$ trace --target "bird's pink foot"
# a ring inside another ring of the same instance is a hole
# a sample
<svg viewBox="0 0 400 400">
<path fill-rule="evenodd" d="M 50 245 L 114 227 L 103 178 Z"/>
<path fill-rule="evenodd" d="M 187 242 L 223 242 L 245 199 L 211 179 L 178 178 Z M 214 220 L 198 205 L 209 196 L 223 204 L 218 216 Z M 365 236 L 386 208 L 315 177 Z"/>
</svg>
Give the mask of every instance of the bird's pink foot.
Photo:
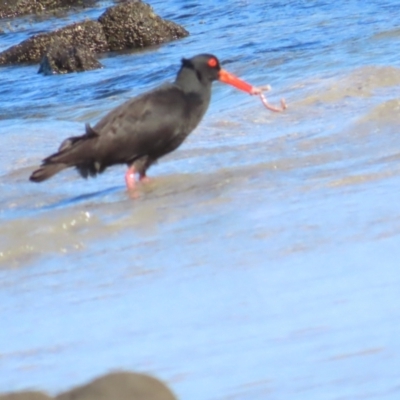
<svg viewBox="0 0 400 400">
<path fill-rule="evenodd" d="M 128 191 L 132 191 L 135 190 L 136 186 L 135 179 L 135 170 L 134 166 L 130 166 L 126 172 L 125 176 L 125 180 Z"/>
<path fill-rule="evenodd" d="M 139 180 L 142 183 L 149 183 L 151 180 L 147 175 L 143 174 L 144 175 L 140 175 Z"/>
</svg>

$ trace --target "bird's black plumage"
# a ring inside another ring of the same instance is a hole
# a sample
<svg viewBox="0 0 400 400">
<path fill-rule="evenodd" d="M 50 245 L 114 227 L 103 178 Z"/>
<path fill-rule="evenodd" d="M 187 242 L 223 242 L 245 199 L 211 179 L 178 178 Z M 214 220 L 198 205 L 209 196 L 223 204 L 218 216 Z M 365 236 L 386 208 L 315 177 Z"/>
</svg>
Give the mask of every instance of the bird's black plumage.
<svg viewBox="0 0 400 400">
<path fill-rule="evenodd" d="M 219 79 L 221 69 L 218 59 L 210 54 L 202 54 L 189 59 L 183 59 L 181 67 L 174 82 L 164 84 L 152 90 L 127 101 L 111 111 L 92 127 L 86 123 L 86 131 L 83 135 L 68 138 L 60 146 L 58 152 L 44 159 L 40 168 L 32 173 L 30 180 L 37 182 L 44 181 L 65 168 L 76 167 L 82 177 L 95 176 L 104 171 L 107 167 L 118 164 L 126 164 L 144 177 L 148 168 L 159 158 L 179 147 L 185 139 L 196 127 L 203 117 L 210 103 L 212 82 Z"/>
</svg>

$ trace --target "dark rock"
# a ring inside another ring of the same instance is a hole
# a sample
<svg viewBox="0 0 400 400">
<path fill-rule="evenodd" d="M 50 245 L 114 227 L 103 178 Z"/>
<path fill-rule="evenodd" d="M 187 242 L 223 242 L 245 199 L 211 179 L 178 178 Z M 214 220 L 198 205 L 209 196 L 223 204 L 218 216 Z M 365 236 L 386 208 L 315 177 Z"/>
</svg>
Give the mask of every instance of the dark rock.
<svg viewBox="0 0 400 400">
<path fill-rule="evenodd" d="M 99 21 L 102 25 L 110 50 L 115 51 L 130 48 L 139 48 L 147 46 L 154 45 L 184 37 L 188 36 L 189 33 L 182 27 L 173 22 L 164 20 L 153 12 L 152 8 L 147 4 L 140 1 L 129 1 L 109 8 L 100 16 Z"/>
<path fill-rule="evenodd" d="M 86 48 L 76 46 L 72 46 L 62 41 L 58 41 L 51 46 L 42 58 L 39 70 L 38 72 L 45 75 L 62 74 L 74 72 L 79 72 L 101 68 L 102 68 L 102 64 L 95 58 L 93 52 Z"/>
<path fill-rule="evenodd" d="M 30 62 L 39 62 L 55 42 L 62 40 L 69 47 L 75 47 L 96 53 L 133 48 L 141 48 L 147 46 L 154 45 L 184 37 L 189 34 L 184 28 L 170 21 L 164 20 L 153 12 L 152 7 L 138 0 L 121 3 L 107 9 L 97 21 L 86 21 L 73 24 L 49 33 L 38 34 L 0 53 L 0 65 Z M 76 58 L 76 51 L 70 55 Z"/>
<path fill-rule="evenodd" d="M 164 383 L 150 376 L 142 374 L 123 372 L 118 373 L 112 373 L 97 379 L 88 384 L 69 391 L 56 397 L 57 400 L 176 400 L 176 398 Z"/>
<path fill-rule="evenodd" d="M 39 62 L 49 48 L 56 42 L 61 40 L 73 47 L 80 47 L 85 48 L 96 53 L 101 52 L 108 51 L 109 49 L 101 24 L 96 21 L 85 21 L 70 25 L 52 32 L 33 36 L 17 45 L 10 48 L 0 53 L 0 65 L 4 65 L 9 64 L 25 62 Z"/>
<path fill-rule="evenodd" d="M 45 394 L 40 392 L 26 391 L 28 392 L 20 392 L 1 395 L 0 393 L 0 400 L 48 400 L 52 399 Z"/>
<path fill-rule="evenodd" d="M 41 13 L 49 10 L 60 9 L 67 9 L 73 7 L 85 7 L 95 2 L 95 0 L 0 0 L 0 18 L 9 18 L 18 16 L 23 15 Z"/>
<path fill-rule="evenodd" d="M 118 373 L 111 373 L 95 380 L 87 384 L 76 388 L 55 397 L 54 400 L 178 400 L 165 384 L 155 378 L 143 374 L 127 372 L 120 372 Z M 0 396 L 0 400 L 50 400 L 51 398 L 44 394 L 39 392 L 19 392 Z"/>
</svg>

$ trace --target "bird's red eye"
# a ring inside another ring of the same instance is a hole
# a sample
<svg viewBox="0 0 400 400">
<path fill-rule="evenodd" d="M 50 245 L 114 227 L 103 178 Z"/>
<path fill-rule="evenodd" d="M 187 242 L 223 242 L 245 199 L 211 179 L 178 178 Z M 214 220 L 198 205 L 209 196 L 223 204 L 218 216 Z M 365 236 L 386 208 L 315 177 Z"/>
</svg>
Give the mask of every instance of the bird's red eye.
<svg viewBox="0 0 400 400">
<path fill-rule="evenodd" d="M 208 61 L 208 65 L 213 68 L 217 66 L 217 60 L 214 58 L 210 58 Z"/>
</svg>

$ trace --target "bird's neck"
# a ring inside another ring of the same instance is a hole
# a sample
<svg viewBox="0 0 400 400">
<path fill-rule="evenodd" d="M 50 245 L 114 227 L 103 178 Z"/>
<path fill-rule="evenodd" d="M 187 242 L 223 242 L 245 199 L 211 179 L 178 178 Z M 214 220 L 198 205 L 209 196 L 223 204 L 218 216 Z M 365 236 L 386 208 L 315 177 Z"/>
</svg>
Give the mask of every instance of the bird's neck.
<svg viewBox="0 0 400 400">
<path fill-rule="evenodd" d="M 201 76 L 198 75 L 194 69 L 182 66 L 179 72 L 175 81 L 175 84 L 179 87 L 186 93 L 195 93 L 201 96 L 203 95 L 209 98 L 211 91 L 211 82 L 207 81 L 201 80 Z"/>
</svg>

